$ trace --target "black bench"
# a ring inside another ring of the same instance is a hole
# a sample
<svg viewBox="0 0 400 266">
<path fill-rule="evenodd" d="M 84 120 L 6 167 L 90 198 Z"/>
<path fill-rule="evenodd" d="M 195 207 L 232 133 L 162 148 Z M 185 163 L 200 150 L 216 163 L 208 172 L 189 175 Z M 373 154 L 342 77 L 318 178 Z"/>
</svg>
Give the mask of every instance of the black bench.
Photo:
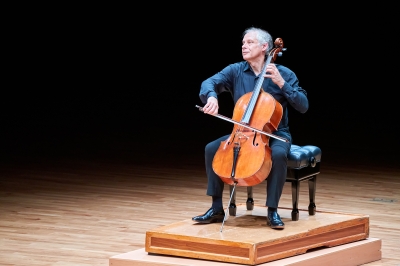
<svg viewBox="0 0 400 266">
<path fill-rule="evenodd" d="M 292 144 L 288 158 L 287 175 L 286 182 L 291 182 L 292 192 L 292 210 L 291 214 L 293 222 L 299 220 L 298 202 L 299 198 L 300 182 L 307 180 L 309 188 L 309 204 L 308 209 L 309 215 L 314 215 L 316 211 L 315 197 L 316 185 L 316 177 L 320 172 L 321 152 L 321 148 L 312 145 L 300 146 Z M 230 185 L 230 189 L 231 201 L 229 207 L 229 214 L 232 216 L 236 216 L 236 190 L 232 194 L 233 189 L 233 185 Z M 252 186 L 248 186 L 247 191 L 248 197 L 246 203 L 247 210 L 253 210 L 254 206 L 253 193 Z"/>
</svg>

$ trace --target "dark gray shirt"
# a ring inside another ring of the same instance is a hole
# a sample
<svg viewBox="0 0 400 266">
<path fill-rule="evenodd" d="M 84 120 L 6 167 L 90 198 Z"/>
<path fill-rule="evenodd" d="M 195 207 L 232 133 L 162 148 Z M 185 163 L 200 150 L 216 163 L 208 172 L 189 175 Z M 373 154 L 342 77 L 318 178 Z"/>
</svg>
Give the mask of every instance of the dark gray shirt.
<svg viewBox="0 0 400 266">
<path fill-rule="evenodd" d="M 216 74 L 202 82 L 199 96 L 204 105 L 211 96 L 218 98 L 218 95 L 223 92 L 230 92 L 233 98 L 235 105 L 239 98 L 245 94 L 253 91 L 259 76 L 256 76 L 246 61 L 231 64 Z M 269 79 L 265 78 L 262 85 L 263 90 L 271 95 L 282 105 L 283 111 L 282 117 L 277 130 L 286 133 L 282 136 L 290 136 L 288 121 L 288 104 L 301 113 L 305 113 L 308 109 L 309 105 L 306 91 L 299 86 L 299 82 L 295 73 L 288 68 L 279 64 L 275 64 L 285 82 L 284 87 L 280 88 Z"/>
</svg>

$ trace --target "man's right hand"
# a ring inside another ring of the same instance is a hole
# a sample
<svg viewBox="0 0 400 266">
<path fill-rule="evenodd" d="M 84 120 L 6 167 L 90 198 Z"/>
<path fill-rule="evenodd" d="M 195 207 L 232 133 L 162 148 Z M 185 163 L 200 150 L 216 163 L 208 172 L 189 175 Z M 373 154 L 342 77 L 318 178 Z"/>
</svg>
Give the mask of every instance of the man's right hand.
<svg viewBox="0 0 400 266">
<path fill-rule="evenodd" d="M 214 115 L 218 114 L 219 105 L 218 104 L 218 99 L 214 97 L 209 97 L 206 104 L 203 108 L 203 112 L 207 114 Z"/>
</svg>

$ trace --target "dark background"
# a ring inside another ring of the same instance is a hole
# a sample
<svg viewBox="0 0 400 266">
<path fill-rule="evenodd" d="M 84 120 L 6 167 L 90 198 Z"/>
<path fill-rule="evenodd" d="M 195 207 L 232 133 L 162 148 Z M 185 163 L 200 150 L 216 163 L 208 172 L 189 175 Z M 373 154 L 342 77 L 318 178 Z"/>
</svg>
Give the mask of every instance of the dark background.
<svg viewBox="0 0 400 266">
<path fill-rule="evenodd" d="M 163 161 L 179 164 L 183 158 L 202 159 L 205 144 L 221 135 L 230 133 L 233 127 L 231 123 L 201 113 L 194 105 L 201 105 L 198 95 L 201 82 L 229 64 L 242 60 L 241 49 L 242 32 L 249 26 L 265 27 L 274 38 L 281 37 L 287 50 L 275 61 L 292 69 L 297 75 L 301 85 L 308 93 L 310 108 L 304 115 L 290 109 L 290 127 L 295 144 L 320 146 L 325 162 L 338 163 L 360 162 L 366 164 L 376 163 L 398 167 L 396 154 L 400 147 L 398 138 L 397 64 L 394 60 L 399 52 L 390 45 L 394 42 L 394 19 L 390 14 L 371 9 L 366 13 L 355 10 L 341 9 L 337 12 L 329 7 L 317 8 L 318 12 L 299 8 L 285 9 L 251 8 L 244 6 L 234 6 L 232 11 L 215 11 L 215 7 L 197 6 L 155 6 L 154 8 L 124 7 L 57 7 L 48 12 L 17 16 L 9 21 L 6 53 L 10 59 L 6 61 L 1 101 L 1 159 L 4 163 L 44 159 L 91 158 L 126 160 L 130 162 Z M 220 114 L 231 117 L 233 106 L 229 95 L 220 95 Z M 30 13 L 27 7 L 23 14 Z M 254 15 L 258 11 L 264 15 Z"/>
</svg>

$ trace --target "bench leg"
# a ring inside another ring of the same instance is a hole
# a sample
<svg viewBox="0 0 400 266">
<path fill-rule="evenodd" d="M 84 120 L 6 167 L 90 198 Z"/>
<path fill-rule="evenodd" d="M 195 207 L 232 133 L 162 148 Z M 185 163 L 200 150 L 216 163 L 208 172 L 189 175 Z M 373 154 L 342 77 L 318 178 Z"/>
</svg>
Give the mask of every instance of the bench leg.
<svg viewBox="0 0 400 266">
<path fill-rule="evenodd" d="M 232 195 L 232 192 L 234 187 L 233 185 L 229 185 L 230 190 L 231 200 L 229 207 L 229 215 L 232 216 L 236 216 L 236 212 L 237 208 L 235 202 L 236 204 L 236 190 L 235 190 Z"/>
<path fill-rule="evenodd" d="M 294 221 L 298 221 L 299 219 L 298 202 L 300 186 L 300 181 L 296 180 L 297 181 L 291 181 L 292 193 L 292 206 L 293 206 L 291 214 L 293 222 Z"/>
<path fill-rule="evenodd" d="M 308 207 L 309 215 L 315 215 L 316 209 L 315 201 L 316 183 L 316 175 L 313 176 L 313 177 L 308 180 L 309 190 L 309 198 L 310 202 Z"/>
</svg>

